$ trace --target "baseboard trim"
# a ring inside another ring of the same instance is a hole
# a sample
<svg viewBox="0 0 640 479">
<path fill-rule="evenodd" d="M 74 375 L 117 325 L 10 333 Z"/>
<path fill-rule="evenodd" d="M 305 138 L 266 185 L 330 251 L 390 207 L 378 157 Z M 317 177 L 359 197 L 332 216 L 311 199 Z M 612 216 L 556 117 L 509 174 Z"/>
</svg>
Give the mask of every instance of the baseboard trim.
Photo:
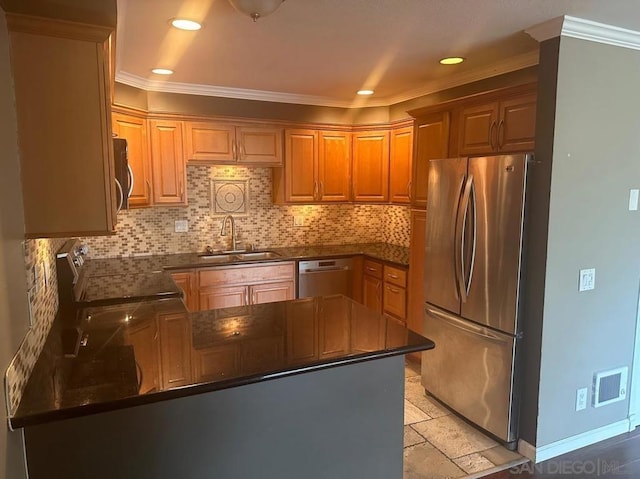
<svg viewBox="0 0 640 479">
<path fill-rule="evenodd" d="M 540 447 L 536 447 L 521 439 L 518 444 L 518 452 L 535 463 L 542 462 L 553 458 L 619 435 L 629 432 L 630 428 L 630 422 L 628 418 L 624 420 L 614 423 L 583 433 L 560 440 Z"/>
</svg>

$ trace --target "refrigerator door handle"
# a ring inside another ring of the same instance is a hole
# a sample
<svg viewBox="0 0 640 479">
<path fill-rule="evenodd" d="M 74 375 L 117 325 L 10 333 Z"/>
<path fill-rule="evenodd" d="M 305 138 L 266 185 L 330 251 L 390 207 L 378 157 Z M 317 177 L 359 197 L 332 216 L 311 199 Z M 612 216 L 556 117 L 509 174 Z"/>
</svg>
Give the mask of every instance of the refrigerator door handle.
<svg viewBox="0 0 640 479">
<path fill-rule="evenodd" d="M 514 337 L 504 334 L 499 334 L 494 332 L 487 328 L 473 324 L 469 321 L 453 316 L 430 306 L 431 305 L 425 305 L 425 312 L 430 316 L 435 319 L 443 321 L 456 328 L 466 332 L 480 337 L 486 340 L 491 340 L 502 343 L 508 343 L 512 341 Z"/>
<path fill-rule="evenodd" d="M 454 249 L 457 252 L 456 257 L 456 276 L 458 283 L 458 288 L 462 302 L 467 302 L 467 282 L 465 277 L 464 264 L 464 253 L 465 239 L 464 231 L 466 223 L 470 195 L 473 182 L 473 175 L 469 175 L 466 180 L 461 199 L 459 203 L 456 222 L 456 239 Z"/>
<path fill-rule="evenodd" d="M 472 242 L 470 264 L 469 271 L 469 275 L 467 279 L 466 288 L 466 294 L 468 297 L 473 277 L 476 253 L 477 235 L 477 210 L 476 193 L 475 182 L 473 176 L 474 175 L 470 175 L 471 181 L 471 188 L 470 201 L 472 201 L 473 209 L 472 222 Z M 468 201 L 467 210 L 468 212 L 468 205 L 470 204 Z"/>
</svg>

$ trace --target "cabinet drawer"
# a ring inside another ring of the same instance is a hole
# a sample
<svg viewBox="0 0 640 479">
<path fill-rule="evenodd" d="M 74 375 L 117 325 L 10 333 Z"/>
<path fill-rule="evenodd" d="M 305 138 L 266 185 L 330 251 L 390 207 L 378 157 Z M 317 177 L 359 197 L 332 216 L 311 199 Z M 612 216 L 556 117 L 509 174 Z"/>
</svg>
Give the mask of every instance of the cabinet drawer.
<svg viewBox="0 0 640 479">
<path fill-rule="evenodd" d="M 385 283 L 391 283 L 391 284 L 405 288 L 407 284 L 407 270 L 402 269 L 386 265 L 384 267 L 384 279 Z"/>
<path fill-rule="evenodd" d="M 406 317 L 406 289 L 389 284 L 384 284 L 383 301 L 383 311 L 404 320 Z"/>
<path fill-rule="evenodd" d="M 198 271 L 199 287 L 211 286 L 232 285 L 238 284 L 247 285 L 262 282 L 268 282 L 282 280 L 293 280 L 295 276 L 295 265 L 292 261 L 282 263 L 272 263 L 257 265 L 244 265 L 227 268 L 221 268 L 207 269 Z"/>
<path fill-rule="evenodd" d="M 383 274 L 383 266 L 381 263 L 370 260 L 364 259 L 364 274 L 372 276 L 381 279 Z"/>
</svg>

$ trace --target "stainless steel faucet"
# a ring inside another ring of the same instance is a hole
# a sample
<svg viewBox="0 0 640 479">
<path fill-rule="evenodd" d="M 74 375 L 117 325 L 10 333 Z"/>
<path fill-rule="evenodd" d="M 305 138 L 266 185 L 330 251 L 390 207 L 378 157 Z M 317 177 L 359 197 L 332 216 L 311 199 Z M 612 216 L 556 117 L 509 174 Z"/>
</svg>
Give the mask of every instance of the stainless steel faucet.
<svg viewBox="0 0 640 479">
<path fill-rule="evenodd" d="M 235 222 L 232 215 L 228 215 L 223 218 L 222 222 L 222 226 L 220 236 L 227 236 L 227 231 L 226 227 L 228 219 L 231 223 L 231 251 L 237 251 L 237 242 Z"/>
</svg>

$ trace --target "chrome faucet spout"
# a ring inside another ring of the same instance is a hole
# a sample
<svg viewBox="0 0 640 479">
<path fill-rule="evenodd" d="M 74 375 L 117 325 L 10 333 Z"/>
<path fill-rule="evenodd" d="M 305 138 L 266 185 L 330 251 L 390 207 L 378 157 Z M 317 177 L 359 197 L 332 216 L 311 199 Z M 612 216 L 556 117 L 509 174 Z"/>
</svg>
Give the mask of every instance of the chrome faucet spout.
<svg viewBox="0 0 640 479">
<path fill-rule="evenodd" d="M 236 232 L 235 221 L 232 215 L 228 215 L 223 218 L 222 222 L 222 226 L 220 234 L 222 236 L 227 236 L 227 230 L 226 228 L 227 224 L 227 220 L 229 220 L 231 224 L 231 250 L 233 251 L 237 250 L 237 241 Z"/>
</svg>

